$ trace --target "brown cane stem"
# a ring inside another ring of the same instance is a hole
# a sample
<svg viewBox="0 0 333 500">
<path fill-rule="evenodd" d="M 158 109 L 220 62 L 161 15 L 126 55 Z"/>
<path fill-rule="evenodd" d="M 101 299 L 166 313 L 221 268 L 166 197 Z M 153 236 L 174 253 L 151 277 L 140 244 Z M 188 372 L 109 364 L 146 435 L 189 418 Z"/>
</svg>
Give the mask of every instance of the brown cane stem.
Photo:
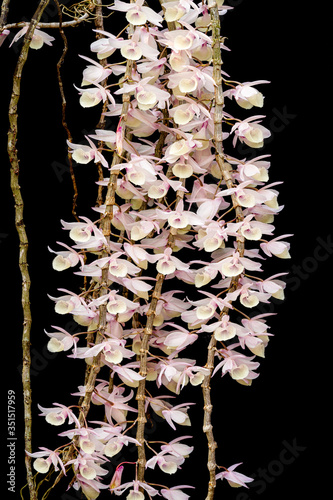
<svg viewBox="0 0 333 500">
<path fill-rule="evenodd" d="M 31 453 L 32 449 L 31 382 L 31 376 L 30 372 L 31 360 L 30 346 L 32 315 L 31 317 L 30 298 L 30 288 L 31 282 L 28 267 L 27 257 L 28 247 L 28 240 L 23 217 L 23 208 L 24 204 L 19 183 L 19 163 L 18 152 L 16 148 L 18 129 L 18 105 L 20 97 L 22 72 L 27 59 L 31 41 L 36 27 L 49 0 L 41 0 L 31 20 L 25 36 L 23 44 L 13 76 L 13 84 L 11 97 L 9 107 L 9 124 L 7 148 L 9 160 L 11 165 L 10 172 L 10 181 L 15 207 L 15 224 L 19 239 L 19 264 L 22 280 L 22 290 L 21 297 L 23 316 L 22 349 L 23 358 L 22 373 L 23 396 L 24 408 L 25 450 Z M 36 486 L 34 481 L 31 464 L 31 456 L 25 455 L 25 462 L 27 479 L 31 500 L 37 500 Z M 6 17 L 8 10 L 8 2 L 4 2 L 2 6 L 2 16 Z"/>
<path fill-rule="evenodd" d="M 67 104 L 62 81 L 61 73 L 60 69 L 64 61 L 66 55 L 68 51 L 68 45 L 67 38 L 65 34 L 63 29 L 62 12 L 58 0 L 55 0 L 58 12 L 59 20 L 59 31 L 64 44 L 63 51 L 62 55 L 57 63 L 57 72 L 58 84 L 61 98 L 62 106 L 62 125 L 66 133 L 68 141 L 72 143 L 72 138 L 66 119 L 66 108 Z M 73 167 L 72 154 L 68 151 L 67 157 L 68 157 L 70 172 L 74 195 L 73 193 L 72 212 L 73 216 L 79 221 L 76 212 L 77 201 L 78 193 L 76 180 Z"/>
<path fill-rule="evenodd" d="M 90 366 L 86 371 L 85 378 L 85 394 L 80 400 L 80 409 L 79 422 L 83 426 L 90 408 L 92 396 L 94 391 L 97 377 L 101 367 L 101 353 L 94 357 Z M 119 170 L 115 170 L 110 176 L 105 199 L 105 210 L 100 222 L 100 228 L 107 241 L 110 242 L 111 230 L 111 223 L 113 216 L 113 208 L 116 202 L 116 193 Z M 99 323 L 94 343 L 98 344 L 103 340 L 105 331 L 107 326 L 106 315 L 107 311 L 106 304 L 99 305 Z M 100 297 L 108 294 L 108 264 L 102 270 L 102 274 L 99 292 Z M 130 96 L 127 94 L 123 94 L 122 115 L 126 115 L 130 105 Z M 75 441 L 69 447 L 63 460 L 65 465 L 71 459 L 75 450 Z M 115 151 L 113 157 L 111 168 L 122 162 L 122 151 L 119 152 Z M 125 73 L 126 78 L 132 73 L 133 61 L 128 60 Z M 108 244 L 102 251 L 102 258 L 109 256 L 108 248 Z M 64 473 L 60 472 L 55 480 L 53 487 L 57 484 Z M 129 28 L 131 33 L 132 26 Z"/>
<path fill-rule="evenodd" d="M 220 45 L 221 41 L 221 27 L 218 7 L 215 2 L 209 2 L 209 7 L 211 19 L 213 60 L 213 77 L 215 82 L 214 131 L 215 158 L 228 189 L 234 188 L 232 177 L 225 163 L 223 147 L 223 136 L 222 129 L 224 98 L 223 94 L 221 69 L 222 65 L 221 49 Z M 214 368 L 214 361 L 216 346 L 216 340 L 213 334 L 212 335 L 208 347 L 207 361 L 205 367 L 209 369 L 209 374 L 205 377 L 202 385 L 204 404 L 204 412 L 203 431 L 206 435 L 208 446 L 208 455 L 207 466 L 209 473 L 209 480 L 206 500 L 213 500 L 216 486 L 216 456 L 215 452 L 217 445 L 214 436 L 212 422 L 212 415 L 213 407 L 211 399 L 211 386 L 210 388 L 211 375 Z M 235 195 L 231 195 L 233 205 L 236 215 L 237 222 L 243 220 L 243 212 L 237 201 Z M 241 257 L 244 253 L 244 241 L 241 236 L 237 236 L 237 247 Z M 234 291 L 237 287 L 239 276 L 235 276 L 231 281 L 230 291 Z M 225 306 L 221 312 L 221 318 L 229 312 L 229 308 Z"/>
<path fill-rule="evenodd" d="M 0 20 L 0 34 L 5 28 L 5 24 L 6 24 L 9 11 L 9 8 L 10 0 L 3 0 L 1 7 Z"/>
</svg>

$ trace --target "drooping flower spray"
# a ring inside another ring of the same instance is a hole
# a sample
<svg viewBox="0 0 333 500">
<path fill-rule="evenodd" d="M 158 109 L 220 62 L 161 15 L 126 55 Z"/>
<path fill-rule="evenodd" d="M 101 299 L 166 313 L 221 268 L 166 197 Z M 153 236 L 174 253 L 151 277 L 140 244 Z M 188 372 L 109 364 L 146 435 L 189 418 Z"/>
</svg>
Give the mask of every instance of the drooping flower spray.
<svg viewBox="0 0 333 500">
<path fill-rule="evenodd" d="M 59 315 L 72 315 L 82 332 L 72 335 L 59 325 L 47 332 L 49 351 L 67 353 L 75 363 L 86 362 L 85 378 L 75 396 L 80 398 L 69 407 L 58 403 L 51 408 L 40 407 L 41 413 L 52 426 L 71 425 L 59 435 L 69 441 L 55 450 L 44 449 L 30 454 L 39 473 L 57 471 L 57 483 L 63 475 L 70 475 L 70 486 L 83 492 L 88 499 L 96 498 L 106 490 L 118 496 L 125 492 L 127 500 L 137 500 L 159 495 L 170 500 L 197 498 L 193 485 L 177 485 L 177 471 L 190 457 L 194 444 L 190 424 L 191 405 L 203 403 L 203 430 L 207 438 L 207 500 L 214 499 L 218 479 L 226 479 L 231 486 L 246 486 L 252 479 L 235 470 L 238 465 L 218 464 L 212 422 L 213 406 L 210 385 L 221 383 L 215 375 L 217 371 L 248 387 L 258 375 L 258 369 L 270 336 L 265 314 L 255 314 L 255 308 L 261 302 L 268 303 L 271 297 L 282 299 L 285 285 L 279 274 L 266 278 L 261 277 L 261 261 L 270 256 L 289 258 L 289 244 L 281 236 L 273 238 L 274 218 L 281 209 L 277 200 L 276 184 L 269 184 L 269 154 L 247 159 L 233 156 L 239 140 L 255 150 L 261 148 L 271 132 L 262 124 L 263 114 L 241 119 L 229 114 L 228 103 L 232 100 L 245 110 L 262 107 L 264 99 L 257 86 L 268 83 L 264 80 L 241 83 L 230 79 L 222 68 L 222 50 L 228 50 L 221 35 L 221 20 L 231 8 L 220 1 L 175 0 L 149 4 L 141 0 L 126 2 L 116 0 L 110 7 L 103 7 L 122 27 L 118 35 L 105 30 L 103 25 L 95 31 L 97 38 L 91 45 L 91 54 L 78 54 L 87 64 L 80 82 L 75 82 L 80 103 L 84 108 L 100 106 L 102 119 L 95 133 L 85 136 L 85 145 L 68 140 L 69 153 L 77 165 L 96 164 L 99 170 L 98 201 L 89 215 L 80 215 L 76 221 L 61 221 L 69 239 L 54 252 L 53 268 L 59 272 L 73 267 L 76 274 L 84 277 L 86 285 L 81 294 L 61 288 L 58 295 L 50 297 Z M 147 439 L 147 413 L 157 414 L 173 431 L 187 425 L 186 434 L 159 445 Z M 117 467 L 111 480 L 105 481 L 108 461 L 135 443 L 138 457 Z M 197 401 L 176 400 L 189 384 L 197 387 Z M 166 476 L 165 484 L 156 484 L 153 470 L 158 467 Z M 91 419 L 92 405 L 103 409 L 100 419 Z M 103 117 L 110 117 L 115 125 L 108 131 Z M 122 476 L 131 472 L 133 480 L 123 481 Z M 198 360 L 187 356 L 197 350 Z M 203 345 L 207 354 L 202 362 Z M 135 437 L 128 434 L 135 427 Z"/>
</svg>

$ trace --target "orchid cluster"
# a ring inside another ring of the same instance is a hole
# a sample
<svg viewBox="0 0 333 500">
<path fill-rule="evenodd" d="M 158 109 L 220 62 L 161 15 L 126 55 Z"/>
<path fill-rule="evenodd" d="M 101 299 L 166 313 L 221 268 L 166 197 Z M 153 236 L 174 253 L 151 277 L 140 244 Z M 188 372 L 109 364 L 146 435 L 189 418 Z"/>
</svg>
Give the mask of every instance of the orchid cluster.
<svg viewBox="0 0 333 500">
<path fill-rule="evenodd" d="M 271 132 L 261 124 L 265 117 L 261 114 L 242 119 L 232 116 L 225 108 L 231 100 L 244 110 L 263 107 L 264 97 L 256 87 L 269 82 L 262 80 L 241 83 L 233 80 L 222 70 L 221 50 L 228 50 L 220 35 L 220 20 L 231 8 L 219 1 L 166 0 L 152 8 L 141 0 L 127 2 L 116 0 L 109 10 L 126 18 L 124 29 L 117 35 L 102 30 L 91 46 L 92 57 L 80 56 L 87 63 L 78 91 L 80 105 L 85 108 L 101 105 L 103 115 L 114 118 L 115 130 L 100 129 L 85 137 L 86 144 L 68 142 L 69 152 L 77 165 L 98 164 L 103 175 L 96 184 L 105 192 L 104 203 L 96 204 L 91 217 L 82 216 L 76 221 L 62 221 L 62 227 L 68 234 L 70 244 L 58 242 L 60 249 L 54 251 L 53 268 L 59 272 L 73 267 L 75 274 L 84 277 L 86 286 L 81 293 L 59 288 L 57 296 L 50 297 L 59 315 L 71 315 L 83 332 L 72 334 L 57 325 L 48 333 L 48 349 L 52 352 L 65 351 L 73 360 L 83 359 L 87 366 L 84 384 L 78 388 L 79 403 L 70 407 L 55 402 L 52 408 L 39 407 L 47 422 L 53 426 L 74 425 L 59 434 L 68 441 L 56 450 L 42 449 L 32 454 L 35 470 L 46 474 L 51 468 L 63 475 L 72 474 L 70 485 L 90 499 L 96 499 L 104 489 L 119 497 L 125 492 L 127 500 L 139 500 L 157 495 L 170 500 L 185 500 L 191 496 L 191 485 L 156 485 L 150 470 L 158 468 L 167 475 L 174 475 L 194 449 L 188 433 L 161 445 L 159 449 L 144 437 L 148 411 L 159 416 L 175 431 L 185 425 L 189 429 L 192 403 L 172 404 L 179 394 L 186 394 L 186 385 L 201 386 L 204 400 L 204 431 L 207 435 L 209 482 L 207 499 L 213 499 L 217 479 L 226 479 L 232 487 L 246 486 L 252 479 L 236 471 L 237 464 L 228 467 L 217 465 L 211 419 L 210 382 L 217 371 L 248 387 L 255 378 L 271 335 L 266 321 L 268 314 L 251 314 L 259 303 L 268 303 L 272 297 L 283 299 L 285 283 L 278 274 L 262 279 L 262 263 L 268 257 L 289 258 L 288 235 L 274 237 L 274 218 L 281 210 L 275 183 L 269 184 L 269 155 L 259 155 L 249 160 L 232 156 L 238 141 L 259 150 Z M 133 442 L 137 447 L 134 480 L 122 482 L 126 461 L 116 468 L 112 481 L 105 481 L 107 462 Z M 92 404 L 103 408 L 102 419 L 90 421 L 89 412 Z M 197 342 L 199 359 L 205 344 L 205 360 L 190 359 L 185 350 L 194 351 Z M 135 427 L 136 437 L 129 437 L 128 430 Z M 224 144 L 229 144 L 231 153 L 224 152 Z"/>
</svg>

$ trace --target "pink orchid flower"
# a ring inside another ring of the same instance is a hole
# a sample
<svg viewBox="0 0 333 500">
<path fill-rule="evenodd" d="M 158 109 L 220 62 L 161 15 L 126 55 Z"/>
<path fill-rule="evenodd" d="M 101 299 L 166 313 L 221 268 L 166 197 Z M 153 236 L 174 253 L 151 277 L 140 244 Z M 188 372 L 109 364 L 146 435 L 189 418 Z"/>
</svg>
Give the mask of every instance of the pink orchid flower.
<svg viewBox="0 0 333 500">
<path fill-rule="evenodd" d="M 109 485 L 101 483 L 98 479 L 87 479 L 79 473 L 76 473 L 75 477 L 76 481 L 73 483 L 73 487 L 76 491 L 81 489 L 87 500 L 94 500 L 100 495 L 101 489 L 107 489 Z"/>
<path fill-rule="evenodd" d="M 126 500 L 145 500 L 145 495 L 138 489 L 143 488 L 150 496 L 154 496 L 159 494 L 158 490 L 154 488 L 145 482 L 141 482 L 137 480 L 134 480 L 129 482 L 124 483 L 117 487 L 113 488 L 112 492 L 118 496 L 123 494 L 128 488 L 132 488 L 126 498 Z"/>
<path fill-rule="evenodd" d="M 80 219 L 85 222 L 68 222 L 61 220 L 64 229 L 70 230 L 69 236 L 77 243 L 73 248 L 80 248 L 101 249 L 104 245 L 108 245 L 106 239 L 102 232 L 91 220 L 86 217 L 80 216 Z"/>
<path fill-rule="evenodd" d="M 163 452 L 155 455 L 150 459 L 146 463 L 146 468 L 154 469 L 156 464 L 164 472 L 168 474 L 174 474 L 177 470 L 185 461 L 184 457 L 179 456 L 169 455 Z"/>
<path fill-rule="evenodd" d="M 126 12 L 126 18 L 128 22 L 135 26 L 145 25 L 147 21 L 159 27 L 163 27 L 161 23 L 163 20 L 162 15 L 158 14 L 148 7 L 143 5 L 144 0 L 138 0 L 134 3 L 127 3 L 120 0 L 115 0 L 114 5 L 108 9 Z"/>
<path fill-rule="evenodd" d="M 47 345 L 47 349 L 51 352 L 57 352 L 66 351 L 73 347 L 74 349 L 74 353 L 78 352 L 77 351 L 76 345 L 79 340 L 77 337 L 74 337 L 61 327 L 52 326 L 56 331 L 48 333 L 44 330 L 46 334 L 50 339 Z"/>
<path fill-rule="evenodd" d="M 96 389 L 93 395 L 92 400 L 94 404 L 103 404 L 105 407 L 105 414 L 109 423 L 114 426 L 113 420 L 121 426 L 126 427 L 126 414 L 128 411 L 137 412 L 137 409 L 128 405 L 127 402 L 133 398 L 133 393 L 132 389 L 127 396 L 123 396 L 125 389 L 124 387 L 119 387 L 114 385 L 113 389 L 111 393 L 108 392 L 108 383 L 104 382 L 99 383 L 101 384 L 97 384 Z M 76 396 L 84 396 L 86 390 L 85 386 L 80 386 L 78 392 L 73 394 Z"/>
<path fill-rule="evenodd" d="M 63 463 L 60 457 L 58 452 L 50 450 L 44 447 L 39 447 L 40 451 L 32 453 L 25 451 L 27 455 L 37 459 L 33 462 L 33 466 L 37 472 L 44 473 L 48 473 L 51 463 L 54 467 L 54 470 L 57 471 L 59 470 L 58 464 L 66 477 L 66 471 Z M 46 456 L 48 458 L 42 458 Z"/>
<path fill-rule="evenodd" d="M 96 345 L 91 347 L 86 347 L 78 348 L 76 352 L 72 357 L 79 358 L 92 358 L 102 352 L 102 361 L 104 360 L 112 364 L 117 364 L 121 363 L 124 358 L 132 358 L 135 354 L 134 352 L 124 347 L 127 342 L 123 339 L 109 339 Z"/>
<path fill-rule="evenodd" d="M 280 258 L 285 259 L 290 258 L 290 254 L 289 252 L 290 246 L 290 242 L 280 241 L 284 238 L 289 237 L 294 235 L 292 234 L 286 234 L 275 238 L 267 242 L 260 243 L 261 250 L 262 249 L 266 255 L 270 256 L 274 255 Z"/>
<path fill-rule="evenodd" d="M 194 405 L 196 403 L 183 403 L 172 407 L 170 404 L 170 408 L 166 408 L 161 411 L 162 416 L 164 417 L 172 429 L 176 430 L 176 425 L 175 427 L 174 422 L 180 425 L 190 425 L 190 421 L 188 416 L 187 411 L 190 405 Z"/>
<path fill-rule="evenodd" d="M 130 60 L 137 61 L 143 56 L 149 60 L 157 60 L 159 55 L 159 51 L 153 35 L 151 29 L 147 30 L 144 26 L 140 27 L 136 27 L 134 33 L 129 40 L 122 40 L 117 43 L 120 48 L 121 55 L 126 59 Z"/>
<path fill-rule="evenodd" d="M 172 255 L 172 249 L 169 247 L 167 247 L 162 254 L 158 254 L 151 258 L 153 261 L 157 262 L 156 268 L 158 272 L 162 274 L 167 275 L 174 273 L 176 269 L 181 270 L 186 270 L 189 268 L 188 264 L 183 263 L 180 259 L 177 258 Z"/>
<path fill-rule="evenodd" d="M 239 380 L 247 382 L 258 376 L 253 370 L 257 369 L 261 365 L 257 362 L 252 361 L 256 356 L 249 357 L 237 352 L 232 349 L 233 345 L 228 347 L 228 349 L 222 349 L 217 351 L 217 355 L 219 355 L 224 358 L 221 362 L 217 364 L 213 372 L 212 376 L 214 376 L 217 371 L 222 367 L 222 377 L 227 373 L 235 380 Z"/>
<path fill-rule="evenodd" d="M 118 465 L 112 477 L 110 484 L 110 492 L 113 493 L 112 489 L 119 487 L 121 484 L 122 474 L 124 467 L 125 466 L 119 465 Z"/>
<path fill-rule="evenodd" d="M 78 262 L 81 262 L 82 266 L 84 261 L 83 256 L 67 245 L 61 242 L 55 242 L 59 245 L 67 249 L 67 251 L 55 251 L 48 247 L 48 250 L 52 253 L 56 254 L 56 256 L 52 262 L 52 266 L 56 271 L 60 271 L 76 266 Z"/>
<path fill-rule="evenodd" d="M 253 88 L 253 86 L 270 82 L 266 80 L 258 80 L 251 82 L 245 82 L 236 86 L 235 88 L 224 92 L 224 95 L 231 98 L 233 97 L 239 106 L 245 109 L 250 109 L 254 106 L 258 107 L 262 107 L 264 98 L 262 94 L 258 90 Z"/>
<path fill-rule="evenodd" d="M 221 472 L 216 475 L 216 479 L 226 479 L 230 485 L 230 486 L 235 487 L 244 486 L 242 487 L 248 488 L 247 484 L 246 483 L 252 482 L 254 478 L 251 478 L 243 474 L 238 472 L 234 472 L 234 471 L 238 466 L 242 464 L 243 463 L 238 463 L 228 467 L 225 471 Z"/>
<path fill-rule="evenodd" d="M 167 444 L 161 445 L 161 449 L 164 453 L 168 453 L 175 456 L 182 456 L 186 458 L 194 449 L 194 446 L 189 446 L 185 444 L 179 442 L 185 439 L 190 439 L 194 437 L 186 434 L 185 436 L 181 436 L 174 439 Z"/>
<path fill-rule="evenodd" d="M 44 44 L 44 43 L 50 46 L 52 46 L 52 42 L 56 39 L 43 31 L 39 29 L 35 28 L 30 45 L 31 48 L 37 50 L 41 48 Z M 22 28 L 14 37 L 9 47 L 10 47 L 23 36 L 25 35 L 28 30 L 29 26 L 29 24 L 28 24 Z"/>
<path fill-rule="evenodd" d="M 185 488 L 189 488 L 196 489 L 192 486 L 188 485 L 178 485 L 180 486 L 175 486 L 168 489 L 164 488 L 160 490 L 162 496 L 168 500 L 187 500 L 191 497 L 190 496 L 186 494 L 181 490 Z"/>
<path fill-rule="evenodd" d="M 70 408 L 58 403 L 53 403 L 54 406 L 59 408 L 45 408 L 38 404 L 38 407 L 41 411 L 40 416 L 45 416 L 47 422 L 53 425 L 57 426 L 61 425 L 66 421 L 64 420 L 68 419 L 68 424 L 75 423 L 77 427 L 80 427 L 80 424 L 77 418 Z"/>
<path fill-rule="evenodd" d="M 199 11 L 198 7 L 193 2 L 189 2 L 186 0 L 180 0 L 172 1 L 173 0 L 161 3 L 162 7 L 166 10 L 164 15 L 167 22 L 177 21 L 190 11 L 191 7 Z"/>
<path fill-rule="evenodd" d="M 260 120 L 257 118 L 264 118 L 264 115 L 259 115 L 248 118 L 238 122 L 231 128 L 231 133 L 235 132 L 235 136 L 233 142 L 234 148 L 237 141 L 237 138 L 243 143 L 253 148 L 259 148 L 263 147 L 264 141 L 267 138 L 271 136 L 271 132 L 266 128 L 260 124 Z"/>
<path fill-rule="evenodd" d="M 105 88 L 96 81 L 89 81 L 91 82 L 86 81 L 85 85 L 91 84 L 94 87 L 87 89 L 83 88 L 79 88 L 74 85 L 74 86 L 79 93 L 80 97 L 79 102 L 81 106 L 85 108 L 89 108 L 97 105 L 101 102 L 110 101 L 111 105 L 115 105 L 115 99 L 107 88 Z"/>
<path fill-rule="evenodd" d="M 164 211 L 157 209 L 155 218 L 158 218 L 163 220 L 167 220 L 169 225 L 173 228 L 178 229 L 185 229 L 188 225 L 199 226 L 203 225 L 204 221 L 200 216 L 190 211 L 184 210 L 184 204 L 183 200 L 181 200 L 174 211 L 168 210 Z"/>
<path fill-rule="evenodd" d="M 112 72 L 112 68 L 105 68 L 97 62 L 90 58 L 79 54 L 79 57 L 91 63 L 90 65 L 86 67 L 83 71 L 83 78 L 81 84 L 83 86 L 101 82 L 109 76 Z"/>
<path fill-rule="evenodd" d="M 70 143 L 67 139 L 67 143 L 70 148 L 69 151 L 72 155 L 73 159 L 79 164 L 86 164 L 93 160 L 96 163 L 100 163 L 106 168 L 110 167 L 109 166 L 107 161 L 102 154 L 88 136 L 84 136 L 89 143 L 89 146 L 77 144 Z"/>
</svg>

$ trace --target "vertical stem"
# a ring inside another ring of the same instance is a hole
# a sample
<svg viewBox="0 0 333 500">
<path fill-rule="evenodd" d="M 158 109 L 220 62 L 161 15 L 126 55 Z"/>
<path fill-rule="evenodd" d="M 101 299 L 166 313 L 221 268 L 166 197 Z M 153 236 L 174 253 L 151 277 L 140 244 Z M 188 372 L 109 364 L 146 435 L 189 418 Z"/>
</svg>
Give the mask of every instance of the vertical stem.
<svg viewBox="0 0 333 500">
<path fill-rule="evenodd" d="M 23 217 L 23 200 L 19 183 L 19 163 L 18 152 L 16 148 L 18 129 L 18 113 L 17 111 L 20 95 L 22 71 L 28 56 L 31 41 L 34 31 L 49 0 L 41 0 L 28 28 L 18 60 L 13 77 L 13 85 L 9 108 L 9 124 L 7 148 L 9 160 L 11 165 L 10 172 L 10 181 L 15 207 L 15 224 L 19 239 L 19 264 L 22 280 L 22 291 L 21 298 L 23 314 L 22 348 L 23 354 L 22 377 L 24 409 L 25 429 L 25 451 L 32 452 L 32 427 L 31 404 L 31 386 L 30 367 L 31 363 L 30 344 L 31 325 L 32 321 L 30 303 L 30 286 L 31 284 L 27 260 L 28 240 Z M 31 465 L 31 457 L 26 455 L 25 460 L 27 480 L 30 493 L 30 500 L 37 500 L 37 495 Z M 4 2 L 2 6 L 2 11 L 1 16 L 6 15 L 6 7 L 8 10 L 8 2 Z"/>
<path fill-rule="evenodd" d="M 220 32 L 221 28 L 218 7 L 216 3 L 209 0 L 209 4 L 211 19 L 212 39 L 213 61 L 213 77 L 215 82 L 214 123 L 214 138 L 215 154 L 216 160 L 223 177 L 229 188 L 232 182 L 224 161 L 222 124 L 224 100 L 222 85 L 222 78 L 221 69 L 222 63 L 220 41 Z M 213 432 L 213 428 L 211 420 L 213 407 L 211 400 L 211 390 L 210 385 L 211 375 L 214 368 L 214 361 L 216 345 L 216 340 L 213 334 L 209 342 L 206 366 L 209 370 L 209 374 L 205 377 L 202 385 L 204 404 L 204 414 L 203 431 L 206 435 L 208 444 L 208 455 L 207 466 L 209 473 L 209 477 L 208 490 L 206 500 L 212 500 L 214 496 L 216 484 L 216 460 L 215 451 L 217 447 Z"/>
<path fill-rule="evenodd" d="M 147 362 L 148 346 L 149 340 L 153 331 L 153 325 L 156 312 L 157 303 L 160 297 L 162 286 L 164 279 L 164 274 L 158 273 L 155 286 L 149 308 L 147 314 L 147 320 L 142 339 L 140 350 L 140 375 L 146 378 L 147 372 Z M 144 443 L 144 433 L 146 420 L 145 411 L 145 393 L 146 382 L 145 378 L 141 380 L 140 379 L 136 397 L 138 404 L 137 432 L 136 438 L 140 445 L 138 448 L 138 470 L 137 477 L 139 481 L 143 482 L 146 462 L 145 448 Z"/>
<path fill-rule="evenodd" d="M 101 367 L 101 353 L 94 357 L 91 366 L 87 367 L 85 382 L 85 394 L 80 400 L 80 410 L 79 421 L 80 425 L 84 425 L 88 413 L 90 408 L 92 397 L 96 382 L 97 376 Z M 111 232 L 111 223 L 113 216 L 113 208 L 116 203 L 116 197 L 117 181 L 119 174 L 119 170 L 115 170 L 110 176 L 105 199 L 105 210 L 100 223 L 100 228 L 107 241 L 110 242 Z M 93 343 L 98 344 L 103 340 L 105 330 L 107 325 L 106 318 L 107 309 L 105 304 L 99 305 L 99 320 L 98 329 Z M 99 293 L 99 296 L 107 295 L 108 291 L 108 264 L 102 270 L 102 274 Z M 127 114 L 130 104 L 130 95 L 125 93 L 122 97 L 122 117 Z M 68 461 L 72 459 L 75 451 L 75 445 L 73 442 L 67 450 L 63 461 L 65 465 Z M 111 167 L 122 162 L 122 150 L 119 155 L 115 150 L 113 157 Z M 126 66 L 125 77 L 129 77 L 132 73 L 133 61 L 128 60 Z M 52 488 L 58 483 L 64 473 L 61 470 L 53 484 Z M 101 257 L 105 257 L 109 255 L 108 247 L 103 249 Z M 129 31 L 131 33 L 133 28 L 131 24 Z"/>
<path fill-rule="evenodd" d="M 212 334 L 208 347 L 207 361 L 205 367 L 209 370 L 209 374 L 204 379 L 202 386 L 204 405 L 204 412 L 203 431 L 206 435 L 208 446 L 208 453 L 207 466 L 209 473 L 209 477 L 208 490 L 206 500 L 212 500 L 214 497 L 216 482 L 215 476 L 216 472 L 216 466 L 215 449 L 218 447 L 214 437 L 213 428 L 211 420 L 213 407 L 211 400 L 211 389 L 210 385 L 211 375 L 214 368 L 214 361 L 216 342 L 214 335 Z"/>
<path fill-rule="evenodd" d="M 95 16 L 94 21 L 95 25 L 95 29 L 100 31 L 104 31 L 103 10 L 103 4 L 102 0 L 95 0 Z M 98 129 L 105 129 L 106 120 L 104 113 L 107 111 L 108 101 L 106 100 L 103 105 L 103 110 L 100 116 L 99 121 L 96 127 Z M 96 206 L 100 206 L 103 202 L 103 187 L 101 184 L 98 188 L 98 193 L 96 202 Z M 103 168 L 99 162 L 97 165 L 99 181 L 103 181 L 104 176 L 103 173 Z M 107 58 L 101 58 L 98 63 L 104 67 L 108 64 Z M 96 39 L 104 38 L 102 33 L 96 32 Z M 103 87 L 107 85 L 107 79 L 100 83 Z M 99 146 L 103 145 L 103 141 L 99 141 Z"/>
<path fill-rule="evenodd" d="M 10 0 L 3 0 L 1 7 L 0 20 L 0 33 L 1 33 L 3 28 L 5 25 L 6 24 L 9 10 L 9 6 Z"/>
<path fill-rule="evenodd" d="M 64 61 L 66 55 L 68 51 L 68 45 L 67 38 L 63 29 L 62 14 L 61 8 L 58 0 L 54 0 L 58 11 L 59 23 L 59 31 L 64 44 L 63 52 L 57 64 L 57 74 L 58 82 L 62 105 L 62 125 L 66 133 L 68 141 L 72 143 L 72 138 L 66 119 L 66 108 L 67 104 L 62 81 L 61 73 L 60 69 Z M 76 213 L 76 211 L 78 193 L 75 175 L 74 172 L 72 158 L 72 154 L 68 152 L 67 156 L 68 156 L 71 180 L 72 180 L 73 192 L 72 213 L 78 222 L 79 220 Z"/>
<path fill-rule="evenodd" d="M 162 291 L 162 286 L 164 281 L 165 275 L 158 273 L 156 277 L 156 281 L 149 308 L 146 314 L 147 318 L 146 326 L 144 330 L 140 350 L 140 375 L 146 377 L 147 371 L 148 344 L 153 331 L 153 325 L 156 312 L 156 307 Z M 144 433 L 146 420 L 145 403 L 146 378 L 143 378 L 139 383 L 136 398 L 138 402 L 138 408 L 137 429 L 136 438 L 140 445 L 138 448 L 138 468 L 137 477 L 139 481 L 143 482 L 146 462 L 145 448 L 144 445 Z M 177 233 L 177 229 L 171 228 L 169 233 L 167 246 L 173 249 L 175 241 L 175 237 Z M 176 194 L 176 207 L 181 199 L 184 197 L 184 191 L 178 190 Z M 179 179 L 184 187 L 185 184 L 185 179 Z"/>
<path fill-rule="evenodd" d="M 222 66 L 221 47 L 221 29 L 220 18 L 217 3 L 213 0 L 208 0 L 208 4 L 211 18 L 213 59 L 213 77 L 215 82 L 214 111 L 214 136 L 215 158 L 228 189 L 234 187 L 232 177 L 224 161 L 223 138 L 223 134 L 222 127 L 224 100 L 222 84 L 222 74 L 221 70 Z M 209 373 L 204 379 L 202 386 L 204 405 L 204 412 L 203 431 L 206 435 L 208 444 L 208 455 L 207 466 L 209 473 L 209 480 L 206 500 L 213 500 L 216 486 L 216 456 L 215 452 L 217 445 L 214 436 L 212 422 L 212 415 L 213 407 L 211 399 L 211 386 L 210 388 L 211 375 L 214 368 L 214 361 L 216 346 L 216 339 L 212 334 L 208 347 L 207 361 L 205 366 L 209 369 Z M 237 222 L 243 220 L 243 212 L 234 195 L 231 196 Z M 240 234 L 237 238 L 237 247 L 241 257 L 244 252 L 244 241 Z M 239 276 L 232 279 L 230 290 L 236 290 Z M 229 308 L 225 307 L 221 313 L 221 317 L 228 313 Z"/>
</svg>

